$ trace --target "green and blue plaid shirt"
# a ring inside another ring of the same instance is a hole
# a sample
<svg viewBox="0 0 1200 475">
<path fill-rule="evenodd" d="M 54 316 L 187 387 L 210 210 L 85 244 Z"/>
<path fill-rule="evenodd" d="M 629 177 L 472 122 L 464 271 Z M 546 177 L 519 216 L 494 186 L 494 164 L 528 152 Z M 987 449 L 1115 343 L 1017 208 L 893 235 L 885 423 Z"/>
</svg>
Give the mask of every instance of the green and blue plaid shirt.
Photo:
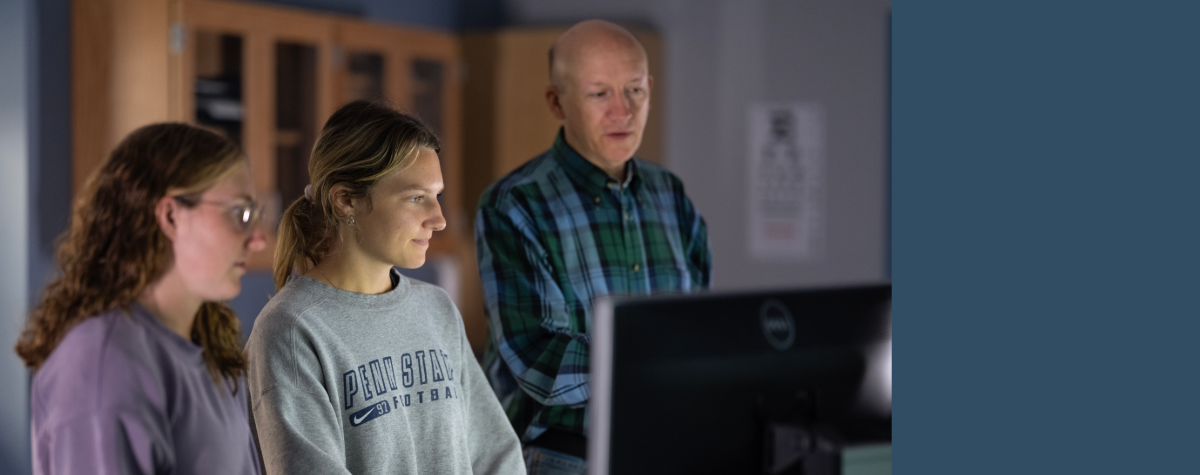
<svg viewBox="0 0 1200 475">
<path fill-rule="evenodd" d="M 552 427 L 586 435 L 586 406 L 589 396 L 589 350 L 594 299 L 606 295 L 645 295 L 662 292 L 696 292 L 710 285 L 711 259 L 705 223 L 685 194 L 681 180 L 661 167 L 635 158 L 627 162 L 625 183 L 618 183 L 567 145 L 560 130 L 552 148 L 491 185 L 481 196 L 476 218 L 476 244 L 491 336 L 484 363 L 489 378 L 519 435 L 528 442 Z"/>
</svg>

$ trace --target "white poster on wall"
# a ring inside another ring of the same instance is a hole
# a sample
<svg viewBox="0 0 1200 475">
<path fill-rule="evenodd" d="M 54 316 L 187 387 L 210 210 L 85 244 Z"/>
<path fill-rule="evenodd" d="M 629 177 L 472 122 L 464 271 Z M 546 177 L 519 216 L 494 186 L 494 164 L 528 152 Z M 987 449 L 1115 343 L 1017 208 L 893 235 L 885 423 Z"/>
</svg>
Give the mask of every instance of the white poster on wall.
<svg viewBox="0 0 1200 475">
<path fill-rule="evenodd" d="M 824 222 L 824 116 L 817 105 L 802 103 L 758 103 L 748 107 L 748 232 L 749 254 L 755 260 L 777 260 L 806 261 L 818 259 L 823 252 Z"/>
</svg>

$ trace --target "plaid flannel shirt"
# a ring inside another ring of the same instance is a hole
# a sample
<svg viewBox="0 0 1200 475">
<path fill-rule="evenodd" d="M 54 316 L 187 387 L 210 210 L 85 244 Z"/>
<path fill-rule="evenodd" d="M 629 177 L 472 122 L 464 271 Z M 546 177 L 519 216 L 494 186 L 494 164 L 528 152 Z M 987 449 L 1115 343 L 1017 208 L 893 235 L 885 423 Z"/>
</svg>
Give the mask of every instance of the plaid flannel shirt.
<svg viewBox="0 0 1200 475">
<path fill-rule="evenodd" d="M 522 441 L 533 440 L 550 427 L 586 435 L 586 405 L 589 395 L 589 347 L 594 299 L 606 295 L 645 295 L 662 292 L 696 292 L 710 285 L 711 259 L 705 223 L 685 194 L 681 180 L 663 168 L 635 158 L 627 162 L 625 183 L 618 183 L 565 144 L 561 130 L 552 148 L 491 185 L 482 195 L 476 217 L 476 243 L 490 333 L 484 365 L 493 387 Z"/>
</svg>

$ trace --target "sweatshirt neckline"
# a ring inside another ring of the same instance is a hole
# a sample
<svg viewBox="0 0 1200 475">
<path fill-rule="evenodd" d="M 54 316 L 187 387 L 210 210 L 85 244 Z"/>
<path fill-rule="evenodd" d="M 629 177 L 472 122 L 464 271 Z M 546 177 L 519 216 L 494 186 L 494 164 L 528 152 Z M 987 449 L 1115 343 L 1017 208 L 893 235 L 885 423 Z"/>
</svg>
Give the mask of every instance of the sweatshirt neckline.
<svg viewBox="0 0 1200 475">
<path fill-rule="evenodd" d="M 394 268 L 391 271 L 393 279 L 398 283 L 390 290 L 380 294 L 366 294 L 344 290 L 312 278 L 298 274 L 293 274 L 289 279 L 289 285 L 293 283 L 302 291 L 325 298 L 331 298 L 343 302 L 369 308 L 387 307 L 402 299 L 406 296 L 411 283 L 409 279 Z"/>
</svg>

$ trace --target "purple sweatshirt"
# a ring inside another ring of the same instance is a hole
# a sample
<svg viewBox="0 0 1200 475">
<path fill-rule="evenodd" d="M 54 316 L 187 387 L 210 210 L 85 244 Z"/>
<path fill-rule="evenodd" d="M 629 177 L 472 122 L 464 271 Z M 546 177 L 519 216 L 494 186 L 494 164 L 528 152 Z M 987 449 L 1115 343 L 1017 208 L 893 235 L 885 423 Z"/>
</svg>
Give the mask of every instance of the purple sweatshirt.
<svg viewBox="0 0 1200 475">
<path fill-rule="evenodd" d="M 237 394 L 232 396 L 228 379 L 218 388 L 203 363 L 201 347 L 167 329 L 138 304 L 133 306 L 132 315 L 117 309 L 86 320 L 72 328 L 34 376 L 31 394 L 33 467 L 35 474 L 258 474 L 260 468 L 248 420 L 245 382 L 239 380 Z"/>
</svg>

